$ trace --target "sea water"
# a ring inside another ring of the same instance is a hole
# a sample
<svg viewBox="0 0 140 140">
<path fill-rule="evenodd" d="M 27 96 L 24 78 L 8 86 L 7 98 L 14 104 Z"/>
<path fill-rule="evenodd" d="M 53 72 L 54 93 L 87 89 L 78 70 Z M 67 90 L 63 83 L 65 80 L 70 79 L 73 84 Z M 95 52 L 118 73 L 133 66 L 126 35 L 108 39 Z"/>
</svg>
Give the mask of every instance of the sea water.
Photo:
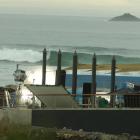
<svg viewBox="0 0 140 140">
<path fill-rule="evenodd" d="M 109 18 L 82 17 L 62 16 L 21 15 L 11 15 L 1 14 L 0 17 L 0 87 L 9 84 L 14 84 L 13 72 L 16 68 L 16 64 L 20 64 L 19 68 L 26 70 L 29 84 L 35 82 L 36 84 L 41 83 L 41 75 L 42 53 L 43 48 L 47 48 L 47 68 L 48 74 L 47 79 L 52 78 L 48 76 L 52 75 L 54 81 L 55 68 L 57 61 L 57 52 L 60 48 L 62 51 L 62 64 L 65 68 L 72 65 L 72 56 L 74 51 L 76 50 L 78 54 L 78 62 L 82 64 L 91 64 L 92 55 L 96 52 L 97 58 L 97 64 L 110 64 L 111 62 L 112 55 L 116 55 L 117 63 L 125 64 L 140 63 L 140 27 L 140 22 L 109 22 Z M 104 75 L 97 77 L 99 83 L 103 80 L 103 78 L 105 82 Z M 132 77 L 133 80 L 140 75 L 138 74 Z M 139 77 L 138 79 L 137 83 L 140 83 Z M 87 76 L 83 78 L 86 80 Z M 107 80 L 109 85 L 109 80 Z M 131 73 L 129 76 L 131 77 Z M 101 86 L 100 84 L 97 86 Z"/>
</svg>

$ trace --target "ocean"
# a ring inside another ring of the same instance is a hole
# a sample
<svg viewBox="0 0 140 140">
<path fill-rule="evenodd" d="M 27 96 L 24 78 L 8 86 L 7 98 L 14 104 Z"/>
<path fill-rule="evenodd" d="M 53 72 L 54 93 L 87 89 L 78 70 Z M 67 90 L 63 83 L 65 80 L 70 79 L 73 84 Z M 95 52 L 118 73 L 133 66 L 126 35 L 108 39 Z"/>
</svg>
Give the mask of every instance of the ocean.
<svg viewBox="0 0 140 140">
<path fill-rule="evenodd" d="M 19 68 L 26 70 L 28 79 L 27 82 L 36 84 L 41 83 L 41 74 L 42 52 L 43 48 L 47 48 L 47 84 L 53 84 L 54 80 L 55 68 L 57 60 L 57 52 L 60 48 L 62 52 L 62 64 L 65 68 L 72 65 L 72 56 L 74 51 L 77 51 L 79 60 L 77 61 L 81 64 L 91 64 L 91 59 L 93 54 L 96 53 L 97 57 L 97 64 L 110 64 L 112 56 L 115 55 L 117 60 L 117 63 L 122 64 L 130 64 L 135 63 L 140 64 L 140 27 L 139 29 L 140 22 L 109 22 L 109 18 L 86 17 L 70 16 L 67 17 L 65 16 L 25 15 L 20 15 L 0 14 L 0 80 L 0 86 L 11 84 L 15 84 L 13 73 L 16 68 L 16 64 L 20 64 Z M 138 73 L 135 77 L 140 77 Z"/>
</svg>

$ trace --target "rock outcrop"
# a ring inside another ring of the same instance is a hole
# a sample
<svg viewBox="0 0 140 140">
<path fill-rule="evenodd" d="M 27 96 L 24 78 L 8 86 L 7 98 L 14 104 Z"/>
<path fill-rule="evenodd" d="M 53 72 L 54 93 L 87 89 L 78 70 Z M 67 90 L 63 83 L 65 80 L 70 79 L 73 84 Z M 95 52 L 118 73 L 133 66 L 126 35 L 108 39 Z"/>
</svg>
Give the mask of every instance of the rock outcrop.
<svg viewBox="0 0 140 140">
<path fill-rule="evenodd" d="M 112 18 L 110 21 L 121 21 L 128 22 L 126 21 L 133 22 L 140 22 L 140 18 L 139 18 L 135 16 L 130 14 L 130 13 L 127 13 L 123 14 L 123 15 Z"/>
</svg>

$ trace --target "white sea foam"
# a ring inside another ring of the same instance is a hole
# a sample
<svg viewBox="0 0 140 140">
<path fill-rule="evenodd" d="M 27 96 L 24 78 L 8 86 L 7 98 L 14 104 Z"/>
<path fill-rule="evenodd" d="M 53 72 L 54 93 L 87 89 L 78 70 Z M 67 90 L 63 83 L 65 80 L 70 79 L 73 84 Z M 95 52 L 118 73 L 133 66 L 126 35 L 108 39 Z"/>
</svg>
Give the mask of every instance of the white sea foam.
<svg viewBox="0 0 140 140">
<path fill-rule="evenodd" d="M 133 71 L 129 72 L 116 72 L 116 76 L 132 76 L 135 77 L 133 76 L 138 77 L 140 76 L 140 71 Z M 92 73 L 90 69 L 80 69 L 82 70 L 78 70 L 78 74 L 81 75 L 91 75 Z M 99 70 L 98 72 L 97 70 L 97 75 L 111 75 L 111 71 L 109 70 Z M 72 72 L 72 70 L 67 70 L 67 74 L 71 74 Z"/>
<path fill-rule="evenodd" d="M 127 76 L 140 77 L 140 71 L 132 71 L 130 72 L 120 72 L 116 74 L 119 76 Z"/>
<path fill-rule="evenodd" d="M 15 49 L 14 47 L 14 49 L 10 48 L 12 49 L 8 48 L 2 48 L 4 49 L 0 49 L 0 60 L 17 61 L 15 62 L 25 61 L 32 62 L 36 62 L 41 60 L 42 56 L 41 52 L 37 51 L 34 51 L 30 49 L 28 50 Z"/>
</svg>

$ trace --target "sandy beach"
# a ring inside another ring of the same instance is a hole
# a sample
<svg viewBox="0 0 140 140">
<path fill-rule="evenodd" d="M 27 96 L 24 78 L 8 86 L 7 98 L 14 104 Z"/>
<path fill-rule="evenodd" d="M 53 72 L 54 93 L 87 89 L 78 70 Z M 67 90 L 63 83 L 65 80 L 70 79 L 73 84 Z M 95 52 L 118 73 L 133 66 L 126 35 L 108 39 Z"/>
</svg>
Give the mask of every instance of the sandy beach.
<svg viewBox="0 0 140 140">
<path fill-rule="evenodd" d="M 139 72 L 140 70 L 140 64 L 117 64 L 116 66 L 117 72 Z M 107 64 L 100 64 L 102 65 L 97 65 L 97 71 L 100 70 L 98 71 L 103 70 L 110 70 L 111 69 L 111 65 Z M 78 69 L 86 69 L 91 70 L 92 69 L 92 65 L 90 64 L 79 64 L 78 67 Z M 66 68 L 66 70 L 71 70 L 72 68 L 73 67 L 70 67 Z"/>
</svg>

